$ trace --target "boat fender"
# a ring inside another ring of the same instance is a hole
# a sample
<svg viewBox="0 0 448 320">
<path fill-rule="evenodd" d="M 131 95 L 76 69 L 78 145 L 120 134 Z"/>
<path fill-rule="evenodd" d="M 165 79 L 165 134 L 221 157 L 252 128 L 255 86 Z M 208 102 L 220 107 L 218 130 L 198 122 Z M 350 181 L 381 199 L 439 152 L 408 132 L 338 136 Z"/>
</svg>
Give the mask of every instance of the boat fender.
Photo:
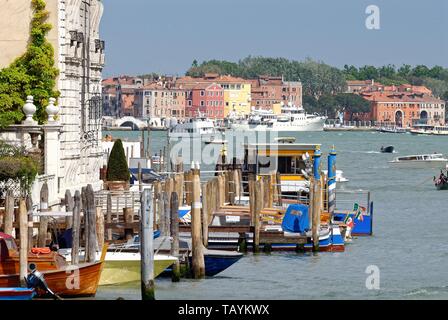
<svg viewBox="0 0 448 320">
<path fill-rule="evenodd" d="M 33 248 L 31 249 L 31 253 L 36 254 L 47 254 L 51 253 L 51 252 L 50 248 L 45 247 L 43 248 Z"/>
</svg>

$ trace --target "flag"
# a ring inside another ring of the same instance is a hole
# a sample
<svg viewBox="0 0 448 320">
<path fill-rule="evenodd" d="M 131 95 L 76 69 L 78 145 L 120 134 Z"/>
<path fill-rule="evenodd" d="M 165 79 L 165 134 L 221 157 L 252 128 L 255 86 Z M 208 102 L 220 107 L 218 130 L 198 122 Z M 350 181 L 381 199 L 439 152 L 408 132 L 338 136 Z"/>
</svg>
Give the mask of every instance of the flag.
<svg viewBox="0 0 448 320">
<path fill-rule="evenodd" d="M 363 221 L 363 212 L 366 212 L 366 208 L 359 205 L 360 204 L 355 203 L 354 205 L 355 217 L 355 221 L 356 219 L 362 221 Z"/>
</svg>

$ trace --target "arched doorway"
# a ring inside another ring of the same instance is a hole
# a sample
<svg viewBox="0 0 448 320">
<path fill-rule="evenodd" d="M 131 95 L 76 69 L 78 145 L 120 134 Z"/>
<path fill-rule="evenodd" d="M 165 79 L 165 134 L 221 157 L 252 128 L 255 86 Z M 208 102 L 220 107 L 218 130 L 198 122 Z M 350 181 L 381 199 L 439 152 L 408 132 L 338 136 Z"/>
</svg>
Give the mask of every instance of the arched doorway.
<svg viewBox="0 0 448 320">
<path fill-rule="evenodd" d="M 427 124 L 428 118 L 428 112 L 426 110 L 422 110 L 424 111 L 421 111 L 420 116 L 420 123 L 425 124 Z"/>
<path fill-rule="evenodd" d="M 402 111 L 398 110 L 397 112 L 396 110 L 395 117 L 395 125 L 398 127 L 402 127 L 403 119 L 403 115 Z"/>
</svg>

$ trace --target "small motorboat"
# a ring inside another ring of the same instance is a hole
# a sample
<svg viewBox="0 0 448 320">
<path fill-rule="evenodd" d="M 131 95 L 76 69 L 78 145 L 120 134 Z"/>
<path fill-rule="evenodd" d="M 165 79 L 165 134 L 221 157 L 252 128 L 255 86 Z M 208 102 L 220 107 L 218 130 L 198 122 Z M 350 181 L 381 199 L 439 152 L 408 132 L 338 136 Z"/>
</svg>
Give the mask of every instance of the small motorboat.
<svg viewBox="0 0 448 320">
<path fill-rule="evenodd" d="M 394 149 L 394 146 L 390 146 L 384 147 L 382 145 L 381 150 L 381 152 L 384 153 L 393 153 Z"/>
<path fill-rule="evenodd" d="M 411 155 L 400 157 L 398 157 L 393 160 L 388 162 L 392 165 L 411 168 L 445 168 L 448 162 L 448 159 L 441 154 L 434 153 L 434 154 Z"/>
<path fill-rule="evenodd" d="M 448 173 L 448 171 L 446 176 L 441 170 L 439 178 L 434 177 L 433 181 L 435 182 L 435 186 L 437 189 L 438 190 L 448 190 L 448 176 L 447 178 Z"/>
</svg>

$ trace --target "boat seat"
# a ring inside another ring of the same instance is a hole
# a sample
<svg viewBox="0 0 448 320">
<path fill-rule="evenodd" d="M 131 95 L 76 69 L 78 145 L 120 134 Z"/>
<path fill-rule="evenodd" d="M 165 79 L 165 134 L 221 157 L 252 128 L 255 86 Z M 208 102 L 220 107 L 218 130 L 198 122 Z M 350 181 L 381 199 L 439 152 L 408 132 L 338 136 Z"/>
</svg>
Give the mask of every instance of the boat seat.
<svg viewBox="0 0 448 320">
<path fill-rule="evenodd" d="M 0 262 L 2 262 L 9 258 L 9 251 L 5 240 L 1 238 L 0 239 Z"/>
</svg>

